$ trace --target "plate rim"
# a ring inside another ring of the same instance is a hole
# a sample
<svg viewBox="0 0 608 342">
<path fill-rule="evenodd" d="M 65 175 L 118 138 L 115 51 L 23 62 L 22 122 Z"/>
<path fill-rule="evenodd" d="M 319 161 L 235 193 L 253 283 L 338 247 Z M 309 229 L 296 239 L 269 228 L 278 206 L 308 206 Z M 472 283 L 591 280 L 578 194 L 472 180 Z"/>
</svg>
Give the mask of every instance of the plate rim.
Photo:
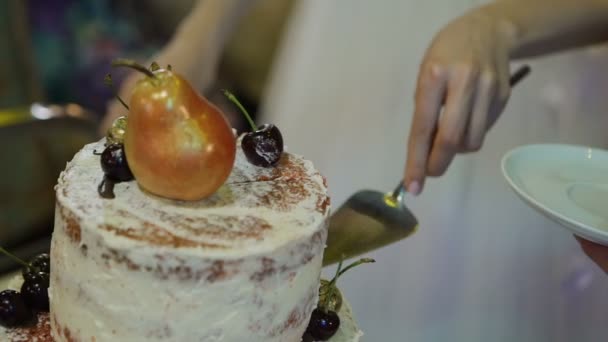
<svg viewBox="0 0 608 342">
<path fill-rule="evenodd" d="M 526 144 L 515 147 L 506 152 L 501 159 L 501 169 L 503 176 L 513 191 L 529 206 L 547 216 L 555 222 L 582 237 L 604 245 L 608 245 L 608 232 L 599 229 L 582 222 L 576 220 L 558 212 L 550 208 L 529 194 L 518 186 L 513 178 L 507 170 L 507 164 L 515 155 L 523 150 L 541 147 L 586 149 L 597 150 L 608 154 L 607 150 L 600 148 L 586 145 L 578 144 L 548 143 L 538 143 L 534 144 Z"/>
</svg>

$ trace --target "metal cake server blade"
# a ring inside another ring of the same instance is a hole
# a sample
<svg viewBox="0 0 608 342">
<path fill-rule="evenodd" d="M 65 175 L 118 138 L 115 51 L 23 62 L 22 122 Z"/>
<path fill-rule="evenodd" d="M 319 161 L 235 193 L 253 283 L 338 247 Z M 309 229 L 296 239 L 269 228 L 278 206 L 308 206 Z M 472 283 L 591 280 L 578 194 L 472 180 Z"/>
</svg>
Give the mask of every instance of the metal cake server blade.
<svg viewBox="0 0 608 342">
<path fill-rule="evenodd" d="M 350 197 L 331 217 L 328 232 L 327 247 L 324 253 L 323 266 L 331 265 L 345 259 L 351 258 L 402 240 L 416 231 L 418 224 L 417 219 L 403 203 L 405 193 L 401 181 L 392 193 L 383 193 L 378 191 L 366 190 L 359 191 Z"/>
<path fill-rule="evenodd" d="M 401 181 L 392 193 L 385 194 L 377 191 L 363 190 L 356 193 L 352 196 L 331 216 L 328 231 L 327 246 L 324 253 L 323 266 L 327 266 L 371 251 L 399 241 L 407 237 L 416 231 L 418 224 L 417 219 L 405 205 L 403 201 L 405 190 L 404 190 Z M 523 65 L 512 74 L 509 81 L 512 87 L 516 85 L 530 73 L 531 69 L 528 65 Z"/>
</svg>

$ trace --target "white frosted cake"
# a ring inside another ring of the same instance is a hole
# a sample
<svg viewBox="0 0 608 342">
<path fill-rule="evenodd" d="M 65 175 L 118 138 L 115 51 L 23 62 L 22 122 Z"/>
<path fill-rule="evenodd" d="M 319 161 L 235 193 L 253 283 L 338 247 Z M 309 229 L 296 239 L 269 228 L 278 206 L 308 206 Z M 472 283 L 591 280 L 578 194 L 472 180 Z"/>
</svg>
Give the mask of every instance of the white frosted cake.
<svg viewBox="0 0 608 342">
<path fill-rule="evenodd" d="M 51 254 L 50 314 L 40 314 L 37 327 L 8 330 L 8 341 L 72 342 L 79 341 L 273 341 L 300 342 L 318 300 L 319 283 L 329 210 L 329 200 L 324 179 L 310 162 L 296 155 L 285 153 L 277 167 L 261 168 L 248 163 L 239 148 L 233 171 L 224 186 L 210 198 L 196 202 L 173 201 L 145 193 L 133 182 L 115 184 L 115 199 L 103 199 L 97 193 L 97 186 L 103 175 L 94 151 L 104 149 L 103 141 L 83 147 L 59 178 L 57 189 L 57 207 Z M 349 304 L 345 303 L 340 310 L 341 328 L 329 341 L 344 342 L 359 341 L 362 335 L 356 325 Z"/>
<path fill-rule="evenodd" d="M 94 150 L 103 150 L 103 143 L 88 145 L 76 155 L 60 178 L 57 188 L 57 209 L 51 256 L 51 325 L 54 338 L 59 342 L 84 341 L 299 341 L 307 325 L 309 316 L 316 304 L 329 207 L 324 180 L 311 163 L 293 155 L 286 154 L 276 168 L 257 168 L 239 156 L 229 180 L 216 194 L 206 200 L 195 202 L 172 201 L 145 193 L 133 182 L 116 184 L 114 199 L 104 199 L 97 195 L 97 186 L 103 176 Z"/>
<path fill-rule="evenodd" d="M 223 94 L 242 111 L 252 129 L 237 138 L 222 112 L 194 89 L 184 76 L 153 63 L 148 68 L 132 60 L 114 59 L 111 66 L 132 68 L 144 76 L 134 85 L 128 105 L 117 95 L 129 115 L 115 119 L 104 140 L 86 146 L 74 156 L 60 176 L 56 188 L 55 222 L 50 253 L 38 255 L 29 262 L 20 260 L 24 279 L 20 291 L 0 291 L 0 324 L 11 329 L 0 329 L 8 341 L 69 342 L 160 341 L 193 342 L 297 342 L 314 339 L 348 342 L 359 341 L 362 334 L 355 325 L 349 305 L 340 306 L 340 297 L 336 282 L 342 273 L 340 263 L 334 279 L 323 283 L 321 302 L 319 296 L 323 252 L 327 238 L 330 203 L 325 180 L 310 161 L 284 151 L 283 138 L 279 128 L 272 124 L 256 125 L 234 94 L 226 90 Z M 362 259 L 343 270 L 372 261 Z M 111 84 L 111 75 L 107 75 L 104 82 Z"/>
</svg>

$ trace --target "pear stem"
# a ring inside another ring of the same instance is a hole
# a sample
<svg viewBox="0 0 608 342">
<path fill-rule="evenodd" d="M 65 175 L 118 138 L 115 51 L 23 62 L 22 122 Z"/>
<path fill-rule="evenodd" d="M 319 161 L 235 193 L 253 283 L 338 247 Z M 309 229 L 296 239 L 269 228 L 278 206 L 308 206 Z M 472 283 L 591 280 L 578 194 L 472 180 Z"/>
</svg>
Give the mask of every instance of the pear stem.
<svg viewBox="0 0 608 342">
<path fill-rule="evenodd" d="M 150 70 L 154 72 L 155 71 L 159 70 L 160 68 L 160 67 L 157 62 L 152 62 L 150 68 Z"/>
<path fill-rule="evenodd" d="M 229 101 L 233 102 L 241 111 L 244 115 L 247 120 L 253 131 L 257 131 L 258 129 L 254 122 L 253 121 L 250 115 L 244 107 L 239 101 L 234 94 L 233 94 L 227 90 L 223 89 L 222 91 Z"/>
<path fill-rule="evenodd" d="M 138 71 L 144 74 L 149 77 L 154 78 L 156 78 L 155 74 L 150 70 L 142 65 L 132 60 L 124 59 L 119 58 L 112 61 L 112 63 L 111 63 L 113 67 L 127 67 Z"/>
<path fill-rule="evenodd" d="M 0 248 L 0 253 L 1 253 L 12 259 L 16 262 L 24 266 L 25 267 L 29 267 L 29 265 L 24 261 L 13 254 L 9 252 L 5 249 L 1 247 Z"/>
<path fill-rule="evenodd" d="M 128 110 L 130 110 L 129 106 L 126 103 L 118 94 L 118 92 L 114 89 L 111 74 L 107 74 L 104 79 L 104 83 L 113 90 L 114 90 L 114 95 L 117 100 Z"/>
</svg>

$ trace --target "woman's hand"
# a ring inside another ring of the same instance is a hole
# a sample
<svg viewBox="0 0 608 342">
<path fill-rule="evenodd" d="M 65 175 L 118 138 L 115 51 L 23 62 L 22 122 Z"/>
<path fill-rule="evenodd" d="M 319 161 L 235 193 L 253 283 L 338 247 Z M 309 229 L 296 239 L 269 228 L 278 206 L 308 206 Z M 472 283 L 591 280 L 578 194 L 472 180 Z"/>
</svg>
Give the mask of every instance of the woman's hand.
<svg viewBox="0 0 608 342">
<path fill-rule="evenodd" d="M 444 173 L 456 154 L 476 151 L 481 148 L 487 131 L 496 121 L 503 110 L 510 95 L 509 51 L 511 44 L 509 29 L 480 10 L 476 10 L 450 23 L 437 34 L 427 51 L 421 64 L 415 97 L 415 109 L 408 144 L 408 156 L 405 175 L 405 183 L 409 192 L 415 194 L 421 192 L 426 176 L 439 176 Z"/>
</svg>

